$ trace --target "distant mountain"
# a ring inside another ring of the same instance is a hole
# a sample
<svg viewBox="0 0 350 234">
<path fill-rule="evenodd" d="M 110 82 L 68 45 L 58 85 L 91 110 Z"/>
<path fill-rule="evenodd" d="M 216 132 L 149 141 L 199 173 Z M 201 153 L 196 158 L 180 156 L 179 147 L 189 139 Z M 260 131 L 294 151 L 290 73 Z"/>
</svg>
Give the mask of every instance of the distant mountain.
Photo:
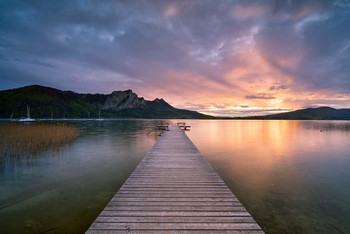
<svg viewBox="0 0 350 234">
<path fill-rule="evenodd" d="M 350 120 L 350 109 L 336 109 L 329 107 L 321 107 L 317 108 L 310 108 L 298 110 L 290 112 L 283 113 L 263 116 L 254 117 L 250 117 L 250 118 L 259 119 L 279 119 L 300 120 Z"/>
<path fill-rule="evenodd" d="M 89 118 L 97 118 L 101 110 L 101 117 L 106 118 L 116 117 L 119 118 L 211 118 L 213 117 L 192 111 L 174 108 L 162 99 L 155 98 L 152 102 L 139 97 L 132 90 L 120 91 L 115 91 L 110 94 L 81 94 L 70 91 L 63 91 L 53 88 L 36 85 L 32 85 L 21 88 L 0 91 L 0 118 L 9 118 L 13 112 L 13 118 L 19 118 L 26 115 L 26 105 L 30 105 L 32 118 L 51 118 L 51 112 L 55 118 L 61 118 L 64 116 L 67 118 Z"/>
</svg>

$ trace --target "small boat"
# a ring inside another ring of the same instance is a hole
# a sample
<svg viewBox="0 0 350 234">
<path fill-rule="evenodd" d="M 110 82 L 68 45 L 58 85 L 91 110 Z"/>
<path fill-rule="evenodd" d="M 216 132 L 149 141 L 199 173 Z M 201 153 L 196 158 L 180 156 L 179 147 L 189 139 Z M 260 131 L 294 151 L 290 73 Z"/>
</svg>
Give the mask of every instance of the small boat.
<svg viewBox="0 0 350 234">
<path fill-rule="evenodd" d="M 30 108 L 27 104 L 27 118 L 23 117 L 17 120 L 19 122 L 35 122 L 38 120 L 30 118 Z"/>
</svg>

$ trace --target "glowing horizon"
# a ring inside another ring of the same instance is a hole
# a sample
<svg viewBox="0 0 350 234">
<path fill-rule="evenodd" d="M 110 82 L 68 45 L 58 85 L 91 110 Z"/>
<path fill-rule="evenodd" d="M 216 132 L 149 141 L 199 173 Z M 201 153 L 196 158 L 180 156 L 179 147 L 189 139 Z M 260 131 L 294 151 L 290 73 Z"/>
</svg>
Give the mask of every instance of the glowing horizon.
<svg viewBox="0 0 350 234">
<path fill-rule="evenodd" d="M 193 110 L 215 116 L 233 116 L 262 115 L 289 111 L 307 107 L 328 106 L 336 108 L 350 108 L 350 31 L 346 29 L 350 23 L 350 4 L 344 1 L 238 1 L 230 3 L 226 1 L 93 1 L 47 2 L 35 3 L 20 0 L 3 3 L 0 9 L 1 28 L 0 41 L 0 90 L 36 84 L 83 93 L 109 93 L 113 91 L 131 89 L 140 96 L 150 100 L 162 98 L 175 107 Z"/>
</svg>

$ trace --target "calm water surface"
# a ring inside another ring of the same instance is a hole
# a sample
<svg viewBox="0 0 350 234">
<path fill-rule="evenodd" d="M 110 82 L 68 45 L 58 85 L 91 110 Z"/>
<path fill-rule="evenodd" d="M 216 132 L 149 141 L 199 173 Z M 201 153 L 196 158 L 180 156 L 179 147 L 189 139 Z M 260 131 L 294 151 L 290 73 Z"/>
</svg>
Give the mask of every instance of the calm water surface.
<svg viewBox="0 0 350 234">
<path fill-rule="evenodd" d="M 283 121 L 240 120 L 236 121 L 191 121 L 192 131 L 188 134 L 194 143 L 222 177 L 231 189 L 264 230 L 268 233 L 350 233 L 350 139 L 349 122 L 343 121 Z"/>
<path fill-rule="evenodd" d="M 342 121 L 271 121 L 249 120 L 186 120 L 192 127 L 188 134 L 190 138 L 260 225 L 268 233 L 350 233 L 350 138 L 349 123 Z M 121 120 L 98 122 L 73 122 L 80 130 L 80 136 L 72 143 L 63 147 L 57 151 L 49 151 L 32 158 L 13 162 L 8 162 L 0 167 L 0 233 L 81 233 L 85 231 L 134 169 L 155 142 L 158 135 L 151 131 L 158 120 Z M 175 123 L 180 121 L 170 120 Z"/>
</svg>

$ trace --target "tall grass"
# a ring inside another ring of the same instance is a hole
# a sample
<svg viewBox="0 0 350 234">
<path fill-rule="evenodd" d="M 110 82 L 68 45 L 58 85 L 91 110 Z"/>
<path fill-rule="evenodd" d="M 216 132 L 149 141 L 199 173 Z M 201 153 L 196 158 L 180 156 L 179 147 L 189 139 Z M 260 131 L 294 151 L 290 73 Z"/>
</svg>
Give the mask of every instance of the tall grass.
<svg viewBox="0 0 350 234">
<path fill-rule="evenodd" d="M 77 137 L 79 133 L 78 129 L 70 125 L 63 123 L 50 124 L 48 123 L 33 123 L 29 124 L 17 123 L 8 124 L 0 125 L 0 163 L 4 162 L 8 158 L 18 158 L 24 156 L 28 157 L 36 154 L 41 151 L 51 148 L 55 148 L 60 146 L 65 143 L 69 142 L 73 140 Z"/>
</svg>

